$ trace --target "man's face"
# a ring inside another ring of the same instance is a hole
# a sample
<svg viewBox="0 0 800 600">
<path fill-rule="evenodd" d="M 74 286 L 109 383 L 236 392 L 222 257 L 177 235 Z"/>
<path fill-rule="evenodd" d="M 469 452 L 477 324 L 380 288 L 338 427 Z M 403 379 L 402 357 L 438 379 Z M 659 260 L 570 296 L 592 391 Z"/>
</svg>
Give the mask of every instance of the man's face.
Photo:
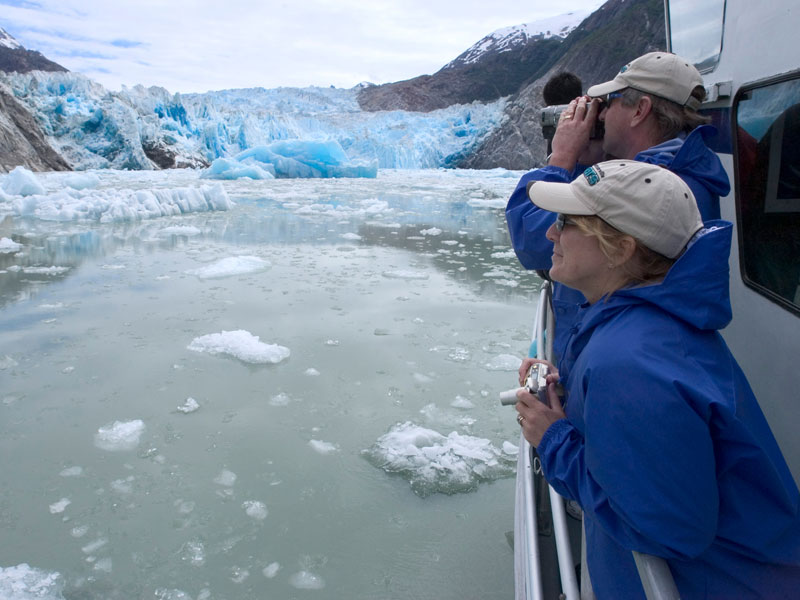
<svg viewBox="0 0 800 600">
<path fill-rule="evenodd" d="M 605 134 L 603 140 L 603 150 L 609 157 L 622 159 L 629 158 L 627 150 L 630 144 L 627 136 L 630 132 L 630 121 L 636 106 L 625 106 L 619 93 L 613 93 L 608 95 L 604 102 L 602 110 L 598 117 L 605 125 Z"/>
</svg>

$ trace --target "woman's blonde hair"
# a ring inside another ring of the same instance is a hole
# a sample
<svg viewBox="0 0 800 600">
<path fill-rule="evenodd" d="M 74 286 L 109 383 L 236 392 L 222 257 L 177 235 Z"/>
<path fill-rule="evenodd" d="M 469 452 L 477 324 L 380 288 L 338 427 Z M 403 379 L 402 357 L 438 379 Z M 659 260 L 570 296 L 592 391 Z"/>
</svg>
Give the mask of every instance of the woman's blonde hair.
<svg viewBox="0 0 800 600">
<path fill-rule="evenodd" d="M 639 240 L 618 230 L 597 216 L 570 216 L 569 217 L 583 234 L 593 236 L 598 239 L 600 249 L 609 261 L 613 262 L 620 248 L 619 242 L 625 237 L 631 237 L 635 240 L 636 247 L 632 259 L 626 262 L 622 267 L 628 279 L 614 290 L 609 291 L 609 295 L 618 289 L 632 285 L 657 282 L 664 278 L 676 260 L 668 258 L 643 245 Z"/>
</svg>

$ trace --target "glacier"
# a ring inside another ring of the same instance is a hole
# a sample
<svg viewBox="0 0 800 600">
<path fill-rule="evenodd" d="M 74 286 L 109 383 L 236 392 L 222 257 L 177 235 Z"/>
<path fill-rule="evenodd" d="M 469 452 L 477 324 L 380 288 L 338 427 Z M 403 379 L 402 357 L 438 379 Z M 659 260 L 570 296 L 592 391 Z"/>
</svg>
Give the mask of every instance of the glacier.
<svg viewBox="0 0 800 600">
<path fill-rule="evenodd" d="M 202 168 L 207 178 L 330 177 L 374 177 L 377 169 L 416 169 L 452 167 L 501 124 L 505 102 L 504 98 L 489 104 L 456 105 L 427 113 L 400 111 L 365 112 L 360 109 L 357 100 L 359 88 L 257 88 L 217 91 L 200 94 L 170 94 L 165 88 L 136 86 L 113 92 L 79 73 L 36 72 L 0 74 L 0 83 L 31 111 L 51 145 L 75 170 L 105 169 L 148 170 L 163 168 Z"/>
</svg>

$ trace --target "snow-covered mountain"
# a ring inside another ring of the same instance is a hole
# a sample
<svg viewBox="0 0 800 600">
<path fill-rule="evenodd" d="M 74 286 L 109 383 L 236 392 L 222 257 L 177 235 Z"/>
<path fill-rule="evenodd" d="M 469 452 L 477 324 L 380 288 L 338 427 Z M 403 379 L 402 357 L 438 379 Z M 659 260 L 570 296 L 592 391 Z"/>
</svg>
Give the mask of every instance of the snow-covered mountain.
<svg viewBox="0 0 800 600">
<path fill-rule="evenodd" d="M 533 40 L 556 39 L 564 39 L 592 13 L 593 9 L 589 10 L 572 11 L 556 16 L 528 23 L 498 29 L 483 38 L 445 66 L 444 69 L 452 68 L 460 65 L 473 64 L 485 58 L 488 54 L 508 52 L 527 44 Z M 598 2 L 596 8 L 600 6 L 603 2 Z"/>
<path fill-rule="evenodd" d="M 22 48 L 21 44 L 3 29 L 0 27 L 0 47 L 4 47 L 10 49 L 18 49 Z"/>
<path fill-rule="evenodd" d="M 28 72 L 33 70 L 52 71 L 67 71 L 67 69 L 56 63 L 48 59 L 38 51 L 30 50 L 23 47 L 16 39 L 0 27 L 0 71 L 9 72 L 15 71 L 20 72 Z"/>
</svg>

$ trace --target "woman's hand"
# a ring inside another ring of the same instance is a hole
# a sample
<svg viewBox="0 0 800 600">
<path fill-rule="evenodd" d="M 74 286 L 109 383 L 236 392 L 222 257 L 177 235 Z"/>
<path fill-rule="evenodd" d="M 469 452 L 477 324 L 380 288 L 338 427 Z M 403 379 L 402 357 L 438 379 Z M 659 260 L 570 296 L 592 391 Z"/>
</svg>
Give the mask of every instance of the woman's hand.
<svg viewBox="0 0 800 600">
<path fill-rule="evenodd" d="M 518 421 L 522 429 L 525 439 L 534 447 L 538 446 L 547 429 L 555 422 L 566 417 L 561 401 L 556 390 L 556 385 L 558 381 L 558 376 L 552 374 L 547 376 L 547 395 L 549 406 L 540 401 L 537 395 L 522 389 L 517 392 L 517 400 L 516 409 L 518 413 Z"/>
<path fill-rule="evenodd" d="M 532 365 L 537 364 L 545 364 L 548 368 L 548 374 L 553 374 L 558 375 L 558 370 L 551 362 L 546 360 L 533 358 L 525 358 L 522 363 L 519 369 L 519 382 L 521 386 L 524 386 L 529 371 Z"/>
</svg>

